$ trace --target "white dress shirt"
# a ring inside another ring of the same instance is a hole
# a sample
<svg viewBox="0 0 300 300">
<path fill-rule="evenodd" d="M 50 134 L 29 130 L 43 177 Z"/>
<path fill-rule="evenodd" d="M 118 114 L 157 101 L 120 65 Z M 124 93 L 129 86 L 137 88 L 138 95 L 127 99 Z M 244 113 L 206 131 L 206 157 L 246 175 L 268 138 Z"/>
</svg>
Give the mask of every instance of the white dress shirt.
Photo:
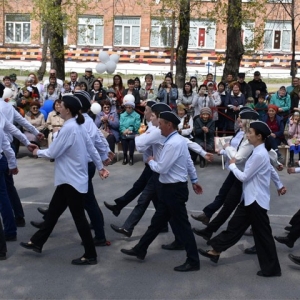
<svg viewBox="0 0 300 300">
<path fill-rule="evenodd" d="M 88 187 L 88 153 L 96 166 L 97 170 L 101 170 L 103 167 L 100 157 L 85 127 L 77 124 L 75 118 L 71 118 L 65 122 L 53 142 L 48 149 L 36 151 L 39 157 L 55 158 L 55 178 L 54 183 L 56 187 L 62 184 L 68 184 L 74 187 L 79 193 L 87 193 Z"/>
<path fill-rule="evenodd" d="M 149 165 L 152 171 L 156 172 L 160 174 L 159 179 L 161 183 L 167 183 L 186 182 L 189 175 L 192 183 L 196 183 L 198 180 L 195 168 L 188 151 L 187 143 L 187 139 L 179 135 L 176 130 L 165 139 L 163 147 L 161 150 L 159 157 L 155 158 L 156 160 L 150 160 Z"/>
<path fill-rule="evenodd" d="M 252 154 L 247 161 L 245 167 L 244 172 L 240 171 L 235 164 L 231 164 L 229 168 L 240 181 L 243 182 L 243 194 L 245 206 L 250 206 L 255 200 L 263 209 L 269 210 L 270 196 L 270 180 L 272 179 L 275 183 L 277 190 L 283 187 L 282 183 L 281 183 L 277 173 L 274 169 L 270 163 L 269 156 L 264 144 L 262 144 L 256 147 L 255 147 Z"/>
<path fill-rule="evenodd" d="M 13 150 L 11 147 L 9 142 L 3 130 L 0 129 L 0 160 L 2 158 L 2 154 L 1 154 L 3 151 L 8 161 L 8 165 L 9 169 L 14 169 L 17 167 L 17 163 L 14 151 Z"/>
<path fill-rule="evenodd" d="M 15 126 L 7 120 L 4 114 L 0 111 L 0 130 L 3 130 L 9 142 L 12 143 L 13 141 L 13 136 L 17 138 L 20 142 L 26 146 L 27 146 L 31 143 L 30 142 L 22 132 Z"/>
</svg>

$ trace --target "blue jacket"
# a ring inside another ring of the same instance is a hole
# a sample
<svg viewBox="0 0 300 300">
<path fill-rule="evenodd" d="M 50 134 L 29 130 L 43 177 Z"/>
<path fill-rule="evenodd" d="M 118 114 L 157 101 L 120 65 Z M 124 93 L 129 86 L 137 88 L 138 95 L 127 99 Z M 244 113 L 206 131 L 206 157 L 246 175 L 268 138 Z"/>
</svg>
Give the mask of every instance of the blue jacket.
<svg viewBox="0 0 300 300">
<path fill-rule="evenodd" d="M 175 87 L 171 87 L 171 89 L 169 95 L 169 106 L 173 109 L 171 110 L 176 111 L 176 107 L 177 107 L 176 101 L 178 98 L 178 89 Z M 158 98 L 160 102 L 163 102 L 167 104 L 167 93 L 166 89 L 161 87 L 159 90 L 157 96 L 157 100 Z"/>
<path fill-rule="evenodd" d="M 277 132 L 271 132 L 275 134 L 277 138 L 282 138 L 284 134 L 284 126 L 283 117 L 278 115 L 275 115 L 275 117 L 276 121 L 279 126 L 279 131 Z M 268 114 L 267 114 L 263 117 L 262 121 L 266 123 L 267 123 L 268 118 L 269 118 Z"/>
<path fill-rule="evenodd" d="M 119 129 L 121 134 L 127 129 L 129 129 L 134 132 L 132 133 L 137 133 L 139 128 L 140 128 L 141 123 L 141 119 L 139 114 L 133 110 L 129 115 L 126 111 L 120 115 L 120 127 Z"/>
<path fill-rule="evenodd" d="M 271 98 L 270 103 L 271 104 L 275 105 L 283 109 L 284 112 L 288 112 L 290 110 L 291 106 L 291 100 L 290 95 L 286 93 L 286 95 L 282 97 L 279 96 L 277 91 L 277 93 L 273 94 Z"/>
<path fill-rule="evenodd" d="M 119 126 L 120 124 L 118 115 L 114 110 L 112 113 L 112 110 L 109 114 L 108 119 L 108 126 L 110 130 L 113 134 L 116 140 L 116 142 L 119 142 L 120 137 L 119 132 Z M 104 129 L 102 128 L 103 122 L 102 124 L 101 118 L 105 115 L 103 111 L 100 112 L 100 113 L 96 115 L 95 122 L 96 126 L 99 128 Z"/>
</svg>

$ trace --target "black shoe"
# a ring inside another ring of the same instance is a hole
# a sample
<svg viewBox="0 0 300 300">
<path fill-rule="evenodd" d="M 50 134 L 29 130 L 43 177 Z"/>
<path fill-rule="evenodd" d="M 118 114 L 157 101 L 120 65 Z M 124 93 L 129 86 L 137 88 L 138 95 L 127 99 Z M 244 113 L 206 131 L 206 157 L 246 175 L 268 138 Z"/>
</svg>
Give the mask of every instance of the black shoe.
<svg viewBox="0 0 300 300">
<path fill-rule="evenodd" d="M 205 257 L 210 258 L 211 261 L 215 263 L 219 263 L 218 262 L 220 255 L 213 255 L 208 253 L 209 250 L 206 251 L 200 248 L 199 247 L 198 251 L 201 255 Z"/>
<path fill-rule="evenodd" d="M 50 159 L 50 162 L 54 162 L 56 160 L 54 159 Z"/>
<path fill-rule="evenodd" d="M 13 241 L 17 241 L 17 236 L 15 235 L 13 236 L 5 236 L 5 240 L 6 242 Z"/>
<path fill-rule="evenodd" d="M 107 209 L 111 210 L 112 212 L 116 217 L 119 216 L 119 215 L 121 211 L 118 209 L 117 210 L 117 205 L 113 205 L 109 204 L 105 201 L 104 200 L 104 205 L 105 205 Z"/>
<path fill-rule="evenodd" d="M 254 247 L 246 248 L 244 251 L 244 253 L 247 254 L 257 254 L 256 247 L 257 246 L 252 246 Z"/>
<path fill-rule="evenodd" d="M 127 156 L 123 158 L 123 160 L 122 165 L 126 165 L 128 163 L 128 159 Z"/>
<path fill-rule="evenodd" d="M 133 157 L 130 157 L 129 161 L 129 165 L 132 166 L 134 164 L 133 161 Z"/>
<path fill-rule="evenodd" d="M 203 213 L 199 215 L 193 215 L 192 213 L 191 217 L 196 220 L 201 222 L 205 225 L 208 225 L 210 220 L 210 218 L 209 218 L 204 214 L 206 213 Z"/>
<path fill-rule="evenodd" d="M 29 249 L 27 250 L 32 250 L 38 253 L 41 253 L 42 251 L 42 249 L 41 248 L 37 246 L 32 243 L 27 243 L 21 242 L 20 245 L 21 246 L 24 248 Z"/>
<path fill-rule="evenodd" d="M 45 221 L 38 222 L 32 221 L 29 223 L 34 227 L 39 229 L 42 228 L 43 224 L 44 226 Z"/>
<path fill-rule="evenodd" d="M 278 242 L 286 245 L 287 247 L 292 248 L 293 248 L 294 244 L 295 243 L 288 238 L 289 237 L 284 237 L 274 236 L 274 239 Z"/>
<path fill-rule="evenodd" d="M 6 254 L 7 253 L 0 253 L 0 260 L 6 260 L 7 259 Z"/>
<path fill-rule="evenodd" d="M 136 250 L 132 248 L 132 249 L 129 250 L 125 249 L 121 249 L 121 252 L 125 254 L 130 256 L 134 256 L 141 260 L 144 260 L 145 256 L 146 255 L 143 255 L 139 254 Z"/>
<path fill-rule="evenodd" d="M 48 212 L 48 208 L 46 209 L 40 208 L 42 207 L 38 207 L 37 209 L 39 213 L 40 212 L 43 216 L 44 215 Z"/>
<path fill-rule="evenodd" d="M 93 239 L 95 247 L 96 246 L 102 246 L 100 247 L 105 246 L 109 245 L 107 244 L 107 240 L 105 239 L 97 239 L 95 236 Z"/>
<path fill-rule="evenodd" d="M 289 232 L 291 231 L 292 227 L 293 226 L 287 226 L 283 229 Z"/>
<path fill-rule="evenodd" d="M 24 218 L 22 217 L 18 217 L 20 218 L 15 218 L 15 222 L 17 227 L 25 227 L 25 225 L 26 223 Z"/>
<path fill-rule="evenodd" d="M 300 265 L 300 257 L 298 256 L 292 255 L 294 254 L 289 254 L 288 256 L 291 261 L 298 265 Z"/>
<path fill-rule="evenodd" d="M 261 270 L 257 272 L 258 277 L 259 276 L 266 277 L 280 277 L 281 276 L 281 272 L 280 271 L 277 273 L 268 275 L 264 274 L 263 273 Z"/>
<path fill-rule="evenodd" d="M 184 264 L 176 267 L 174 267 L 175 272 L 176 271 L 183 272 L 196 271 L 200 270 L 200 266 L 199 264 L 195 265 L 191 265 L 190 263 L 186 262 Z"/>
<path fill-rule="evenodd" d="M 194 228 L 192 229 L 195 234 L 199 236 L 200 236 L 207 241 L 210 240 L 210 239 L 212 235 L 211 233 L 208 233 L 204 230 L 206 229 L 198 229 Z"/>
<path fill-rule="evenodd" d="M 80 257 L 80 258 L 72 260 L 71 264 L 72 263 L 74 265 L 93 265 L 97 264 L 97 258 L 88 258 Z"/>
<path fill-rule="evenodd" d="M 164 227 L 163 229 L 161 229 L 159 233 L 165 233 L 169 232 L 168 226 Z"/>
<path fill-rule="evenodd" d="M 119 227 L 113 224 L 111 224 L 111 227 L 115 232 L 120 233 L 126 236 L 127 237 L 131 237 L 132 233 L 133 232 L 128 231 L 125 229 L 121 227 Z"/>
<path fill-rule="evenodd" d="M 173 242 L 169 244 L 165 244 L 161 246 L 162 249 L 169 250 L 185 250 L 185 247 L 183 245 L 177 244 L 174 240 Z"/>
</svg>

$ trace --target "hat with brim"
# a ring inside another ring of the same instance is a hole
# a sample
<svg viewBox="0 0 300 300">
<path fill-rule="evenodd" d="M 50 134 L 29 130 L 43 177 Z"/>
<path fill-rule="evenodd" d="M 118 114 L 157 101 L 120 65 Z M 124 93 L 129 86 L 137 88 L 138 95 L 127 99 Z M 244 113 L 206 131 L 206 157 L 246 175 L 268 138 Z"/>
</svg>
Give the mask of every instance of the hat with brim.
<svg viewBox="0 0 300 300">
<path fill-rule="evenodd" d="M 85 68 L 85 72 L 92 72 L 92 68 Z"/>
<path fill-rule="evenodd" d="M 155 103 L 156 105 L 156 102 L 152 100 L 148 100 L 146 103 L 146 107 L 147 106 L 151 108 Z"/>
<path fill-rule="evenodd" d="M 259 121 L 254 121 L 250 123 L 250 128 L 252 128 L 258 130 L 264 137 L 268 137 L 271 133 L 271 129 L 269 127 L 265 122 Z"/>
<path fill-rule="evenodd" d="M 155 103 L 155 104 L 151 106 L 152 111 L 155 112 L 160 112 L 158 113 L 164 112 L 168 112 L 166 111 L 170 112 L 172 111 L 171 107 L 165 103 Z"/>
<path fill-rule="evenodd" d="M 73 95 L 65 95 L 62 97 L 62 101 L 69 107 L 67 108 L 72 108 L 76 111 L 78 111 L 82 108 L 82 104 L 78 97 L 77 97 Z"/>
<path fill-rule="evenodd" d="M 259 113 L 253 110 L 243 110 L 239 115 L 240 119 L 257 120 L 259 119 Z"/>
<path fill-rule="evenodd" d="M 261 75 L 259 71 L 255 71 L 254 74 L 254 76 L 258 76 Z"/>
<path fill-rule="evenodd" d="M 245 73 L 238 73 L 238 77 L 241 78 L 245 78 Z"/>
<path fill-rule="evenodd" d="M 170 122 L 174 124 L 175 125 L 179 125 L 181 121 L 175 113 L 171 111 L 164 111 L 160 113 L 160 118 Z"/>
<path fill-rule="evenodd" d="M 0 98 L 2 98 L 3 92 L 5 88 L 5 87 L 1 82 L 0 85 Z"/>
<path fill-rule="evenodd" d="M 80 101 L 82 105 L 82 108 L 86 109 L 90 109 L 91 105 L 90 101 L 91 99 L 90 94 L 88 92 L 84 91 L 78 91 L 74 93 L 74 97 L 75 95 Z"/>
</svg>

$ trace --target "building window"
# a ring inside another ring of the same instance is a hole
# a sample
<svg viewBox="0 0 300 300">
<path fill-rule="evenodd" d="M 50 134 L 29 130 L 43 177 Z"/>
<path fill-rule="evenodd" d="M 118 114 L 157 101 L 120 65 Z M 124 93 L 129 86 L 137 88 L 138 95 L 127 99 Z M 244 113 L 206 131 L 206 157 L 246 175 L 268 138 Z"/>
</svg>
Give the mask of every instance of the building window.
<svg viewBox="0 0 300 300">
<path fill-rule="evenodd" d="M 8 14 L 6 15 L 5 16 L 5 41 L 6 43 L 27 44 L 31 42 L 31 30 L 30 15 L 28 14 Z"/>
<path fill-rule="evenodd" d="M 67 45 L 68 44 L 67 40 L 68 41 L 67 37 L 68 37 L 67 33 L 67 29 L 65 28 L 63 28 L 63 33 L 64 45 Z M 45 43 L 44 42 L 44 28 L 42 28 L 41 33 L 41 44 Z"/>
<path fill-rule="evenodd" d="M 78 42 L 77 40 L 78 45 L 103 45 L 103 37 L 104 33 L 103 24 L 103 17 L 89 16 L 80 16 L 78 19 Z"/>
<path fill-rule="evenodd" d="M 254 47 L 253 43 L 254 41 L 254 32 L 253 28 L 255 28 L 255 24 L 251 22 L 246 22 L 243 26 L 242 24 L 241 39 L 243 44 L 246 49 L 253 49 Z"/>
<path fill-rule="evenodd" d="M 265 26 L 264 41 L 264 49 L 274 51 L 278 50 L 289 51 L 291 50 L 291 24 L 290 22 L 278 21 L 268 21 L 270 22 L 266 22 Z"/>
<path fill-rule="evenodd" d="M 192 20 L 190 23 L 190 31 L 189 44 L 189 48 L 200 48 L 213 49 L 215 48 L 215 44 L 216 28 L 215 23 L 208 21 L 200 21 Z"/>
<path fill-rule="evenodd" d="M 134 17 L 116 17 L 114 21 L 114 45 L 117 46 L 139 46 L 140 44 L 140 18 Z"/>
<path fill-rule="evenodd" d="M 172 41 L 172 21 L 171 19 L 161 20 L 156 19 L 152 19 L 151 22 L 151 29 L 150 46 L 153 47 L 171 47 Z M 174 34 L 174 44 L 176 44 L 176 33 L 177 31 L 175 27 Z"/>
</svg>

